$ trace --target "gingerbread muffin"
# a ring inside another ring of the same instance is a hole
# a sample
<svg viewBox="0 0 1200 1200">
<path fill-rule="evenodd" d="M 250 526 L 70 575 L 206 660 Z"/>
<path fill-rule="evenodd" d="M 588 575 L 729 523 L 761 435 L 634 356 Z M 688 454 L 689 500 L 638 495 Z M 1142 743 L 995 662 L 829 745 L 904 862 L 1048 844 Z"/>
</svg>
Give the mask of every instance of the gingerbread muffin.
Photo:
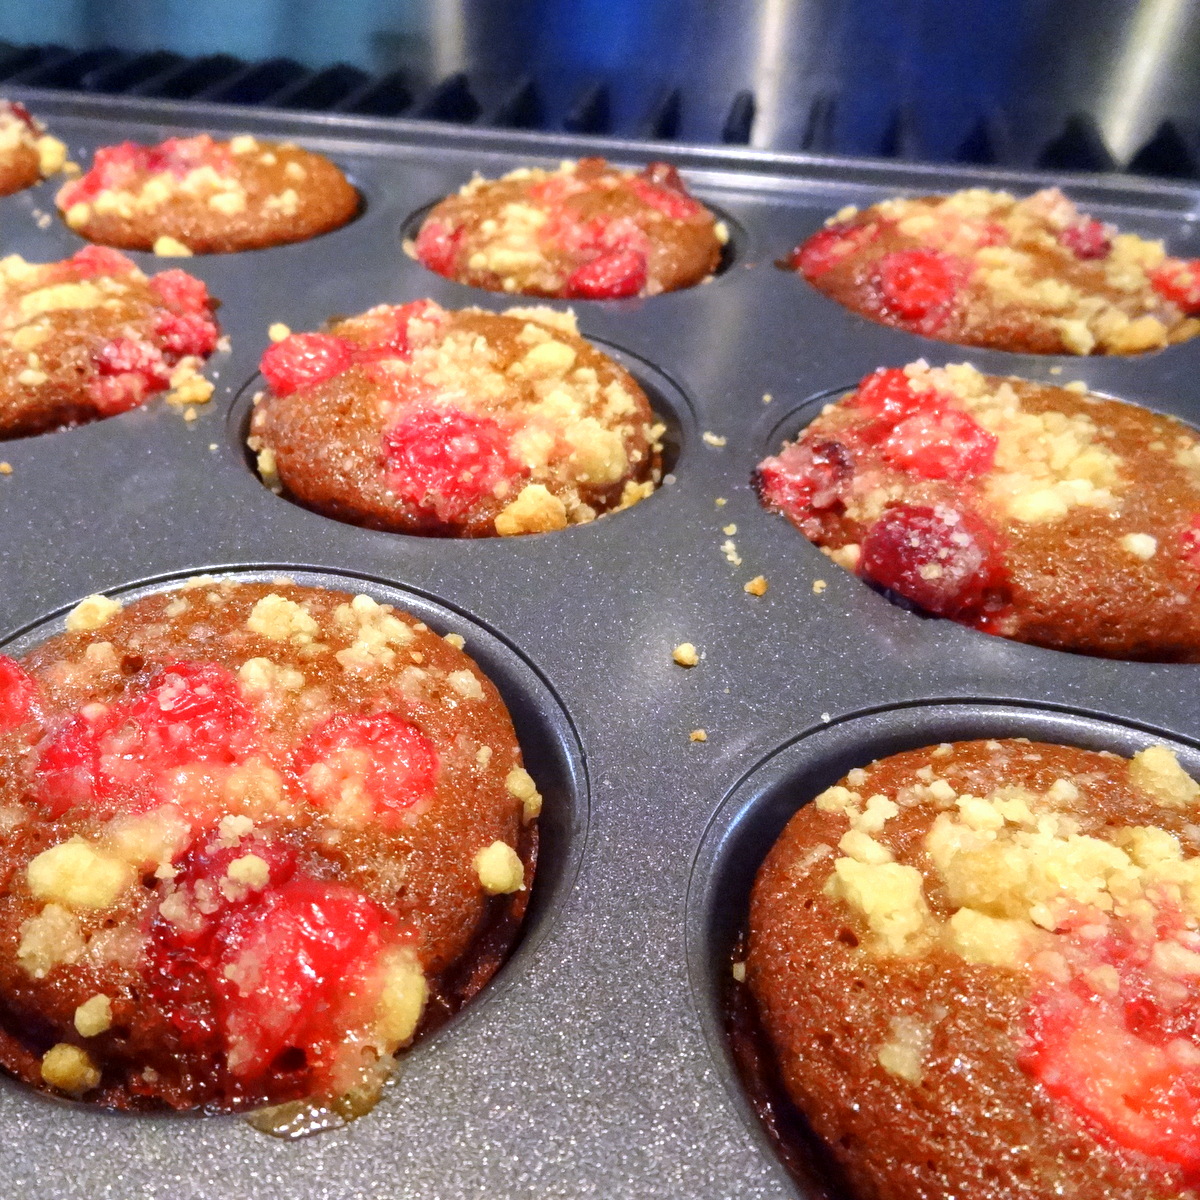
<svg viewBox="0 0 1200 1200">
<path fill-rule="evenodd" d="M 407 251 L 432 271 L 462 283 L 490 290 L 546 297 L 598 299 L 653 295 L 699 284 L 716 270 L 729 231 L 689 194 L 677 170 L 668 163 L 653 162 L 639 172 L 618 169 L 601 158 L 587 158 L 562 164 L 558 170 L 520 168 L 495 181 L 478 177 L 433 207 Z"/>
<path fill-rule="evenodd" d="M 8 195 L 33 185 L 62 169 L 66 160 L 66 147 L 60 140 L 46 134 L 44 126 L 34 118 L 24 106 L 17 102 L 0 100 L 0 196 Z"/>
<path fill-rule="evenodd" d="M 764 862 L 753 888 L 745 976 L 792 1099 L 843 1169 L 855 1200 L 1047 1200 L 1177 1200 L 1200 1196 L 1200 790 L 1165 746 L 1149 746 L 1129 760 L 1110 754 L 1014 739 L 947 744 L 905 752 L 853 771 L 795 814 Z"/>
<path fill-rule="evenodd" d="M 289 143 L 261 142 L 246 134 L 221 143 L 203 134 L 147 146 L 127 142 L 97 150 L 91 170 L 61 188 L 55 200 L 68 226 L 89 240 L 126 249 L 153 250 L 159 254 L 222 253 L 269 247 L 305 240 L 346 225 L 358 212 L 359 196 L 339 168 L 323 156 Z"/>
<path fill-rule="evenodd" d="M 1200 661 L 1200 434 L 1176 420 L 1133 405 L 1088 394 L 1082 384 L 1055 387 L 983 375 L 966 364 L 934 369 L 921 361 L 901 369 L 879 369 L 834 405 L 828 405 L 797 439 L 759 465 L 754 481 L 764 506 L 784 515 L 835 561 L 915 608 L 1019 641 L 1099 656 L 1157 661 Z"/>
<path fill-rule="evenodd" d="M 1168 258 L 1162 243 L 1123 233 L 1080 212 L 1058 189 L 1047 189 L 1020 200 L 1006 193 L 972 189 L 944 196 L 889 200 L 862 210 L 845 208 L 791 254 L 786 263 L 826 295 L 869 319 L 943 341 L 1038 354 L 1137 354 L 1194 337 L 1200 324 L 1200 262 Z"/>
<path fill-rule="evenodd" d="M 368 597 L 303 587 L 200 579 L 129 605 L 93 595 L 67 617 L 67 629 L 18 662 L 0 656 L 0 1065 L 29 1084 L 111 1107 L 238 1109 L 299 1099 L 362 1110 L 376 1097 L 394 1055 L 428 1019 L 478 990 L 500 958 L 471 963 L 472 948 L 502 918 L 514 933 L 532 880 L 539 793 L 527 772 L 503 700 L 452 634 L 442 639 L 422 623 Z"/>
<path fill-rule="evenodd" d="M 0 439 L 35 434 L 112 416 L 136 407 L 169 388 L 171 400 L 183 404 L 205 403 L 212 395 L 213 386 L 196 371 L 218 343 L 218 327 L 213 314 L 216 305 L 203 282 L 175 268 L 148 277 L 125 255 L 104 247 L 86 247 L 68 259 L 52 264 L 31 264 L 15 255 L 0 259 Z"/>
<path fill-rule="evenodd" d="M 464 537 L 503 536 L 557 530 L 636 503 L 653 491 L 659 479 L 663 426 L 656 423 L 644 393 L 630 374 L 579 336 L 573 315 L 540 308 L 510 310 L 502 316 L 476 309 L 450 311 L 423 299 L 400 307 L 383 305 L 333 325 L 328 333 L 287 334 L 263 355 L 261 368 L 269 389 L 256 397 L 249 442 L 264 481 L 308 508 L 350 523 L 403 533 Z"/>
</svg>

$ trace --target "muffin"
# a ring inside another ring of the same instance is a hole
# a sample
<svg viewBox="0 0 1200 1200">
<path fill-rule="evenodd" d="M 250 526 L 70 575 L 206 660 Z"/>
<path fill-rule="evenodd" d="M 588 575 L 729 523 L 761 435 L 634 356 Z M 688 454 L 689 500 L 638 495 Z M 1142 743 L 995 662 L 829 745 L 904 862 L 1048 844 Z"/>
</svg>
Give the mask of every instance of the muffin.
<svg viewBox="0 0 1200 1200">
<path fill-rule="evenodd" d="M 827 406 L 796 440 L 758 465 L 754 481 L 763 505 L 782 514 L 838 563 L 917 609 L 1023 642 L 1106 657 L 1160 661 L 1200 661 L 1200 435 L 1171 417 L 1087 393 L 1082 383 L 1059 387 L 983 375 L 966 364 L 932 368 L 920 361 L 901 369 L 878 369 L 838 402 Z"/>
<path fill-rule="evenodd" d="M 172 138 L 152 147 L 129 142 L 97 150 L 91 170 L 60 188 L 55 201 L 69 227 L 91 241 L 127 249 L 152 250 L 160 254 L 221 253 L 270 247 L 306 240 L 344 225 L 358 213 L 359 195 L 338 167 L 323 156 L 289 143 L 261 142 L 246 134 L 222 143 L 203 133 L 189 138 Z"/>
<path fill-rule="evenodd" d="M 1006 193 L 972 189 L 944 196 L 889 200 L 860 211 L 847 207 L 795 250 L 784 264 L 802 273 L 814 287 L 858 314 L 883 324 L 952 343 L 1039 354 L 1137 354 L 1191 338 L 1200 328 L 1200 262 L 1168 258 L 1162 243 L 1123 233 L 1080 212 L 1056 187 L 1019 200 Z"/>
<path fill-rule="evenodd" d="M 424 219 L 416 239 L 405 248 L 428 269 L 462 283 L 490 290 L 546 297 L 598 299 L 653 295 L 699 284 L 716 270 L 729 231 L 688 192 L 677 170 L 668 163 L 652 162 L 639 172 L 618 169 L 601 158 L 564 162 L 558 170 L 520 168 L 497 180 L 475 178 L 457 193 L 438 202 Z"/>
<path fill-rule="evenodd" d="M 61 170 L 66 160 L 66 147 L 60 140 L 46 134 L 44 128 L 21 103 L 0 99 L 0 196 L 8 195 L 38 183 L 42 179 Z"/>
<path fill-rule="evenodd" d="M 1040 1200 L 1057 1195 L 1082 1200 L 1175 1200 L 1200 1195 L 1200 859 L 1197 855 L 1200 788 L 1161 744 L 1125 759 L 1109 753 L 1010 739 L 946 744 L 901 753 L 852 772 L 795 813 L 760 869 L 752 894 L 745 976 L 790 1096 L 842 1168 L 855 1200 Z"/>
<path fill-rule="evenodd" d="M 395 1053 L 437 1012 L 450 1010 L 482 985 L 499 958 L 472 962 L 473 947 L 500 922 L 515 930 L 532 882 L 538 791 L 525 770 L 510 718 L 496 690 L 451 634 L 440 638 L 424 624 L 368 597 L 303 587 L 200 579 L 128 605 L 93 595 L 67 616 L 66 630 L 18 661 L 0 659 L 0 1065 L 30 1085 L 110 1107 L 231 1110 L 298 1100 L 366 1108 L 377 1095 Z"/>
<path fill-rule="evenodd" d="M 197 369 L 218 344 L 218 327 L 213 313 L 216 305 L 203 282 L 175 268 L 148 277 L 126 256 L 105 247 L 86 247 L 68 259 L 49 264 L 32 264 L 15 255 L 0 259 L 0 439 L 23 436 L 71 426 L 124 412 L 171 388 L 171 398 L 181 403 L 203 403 L 211 397 L 212 385 L 197 374 Z"/>
<path fill-rule="evenodd" d="M 633 504 L 651 493 L 659 479 L 662 434 L 642 390 L 627 372 L 580 337 L 572 314 L 543 309 L 512 309 L 501 315 L 474 309 L 450 311 L 423 299 L 403 306 L 383 305 L 332 325 L 328 333 L 289 334 L 266 351 L 260 365 L 269 389 L 256 397 L 249 441 L 264 480 L 297 502 L 328 516 L 359 525 L 405 533 L 463 537 L 504 536 L 560 529 Z"/>
</svg>

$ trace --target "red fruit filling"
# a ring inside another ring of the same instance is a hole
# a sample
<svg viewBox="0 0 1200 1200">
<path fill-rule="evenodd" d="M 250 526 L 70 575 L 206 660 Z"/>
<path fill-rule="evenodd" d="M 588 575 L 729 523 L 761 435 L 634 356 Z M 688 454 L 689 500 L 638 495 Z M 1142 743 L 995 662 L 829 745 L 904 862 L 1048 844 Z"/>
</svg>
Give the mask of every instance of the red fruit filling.
<svg viewBox="0 0 1200 1200">
<path fill-rule="evenodd" d="M 1078 258 L 1083 260 L 1103 258 L 1111 252 L 1112 244 L 1107 230 L 1102 223 L 1090 218 L 1085 218 L 1067 227 L 1059 234 L 1059 241 Z"/>
<path fill-rule="evenodd" d="M 1117 1144 L 1180 1168 L 1195 1180 L 1200 1173 L 1200 993 L 1193 975 L 1185 985 L 1177 977 L 1165 977 L 1155 966 L 1155 941 L 1117 931 L 1096 944 L 1083 943 L 1067 950 L 1075 962 L 1076 977 L 1066 984 L 1049 984 L 1034 996 L 1027 1023 L 1028 1043 L 1020 1059 L 1022 1067 L 1036 1077 L 1052 1096 L 1066 1103 Z M 1096 976 L 1089 969 L 1102 964 L 1116 969 L 1117 990 L 1097 991 L 1087 980 Z M 1175 934 L 1194 951 L 1199 939 L 1176 921 L 1168 931 L 1160 920 L 1159 945 Z"/>
<path fill-rule="evenodd" d="M 1152 285 L 1165 299 L 1175 304 L 1186 313 L 1193 314 L 1200 312 L 1200 259 L 1189 260 L 1169 259 L 1149 274 Z"/>
<path fill-rule="evenodd" d="M 336 807 L 347 794 L 366 796 L 374 815 L 389 824 L 414 805 L 433 794 L 438 772 L 438 756 L 432 741 L 415 725 L 392 712 L 381 712 L 369 716 L 333 715 L 316 728 L 294 756 L 293 769 L 311 801 L 322 809 Z"/>
<path fill-rule="evenodd" d="M 330 379 L 347 369 L 354 360 L 354 349 L 349 342 L 333 335 L 318 333 L 299 333 L 290 335 L 266 350 L 260 361 L 260 370 L 276 395 L 283 396 Z"/>
<path fill-rule="evenodd" d="M 1200 513 L 1192 517 L 1190 524 L 1180 536 L 1181 552 L 1185 562 L 1200 571 Z"/>
<path fill-rule="evenodd" d="M 42 748 L 35 774 L 34 797 L 53 817 L 79 805 L 114 811 L 145 809 L 161 799 L 175 799 L 168 777 L 171 771 L 198 763 L 231 764 L 243 759 L 253 746 L 256 722 L 252 710 L 241 700 L 237 678 L 223 667 L 209 663 L 180 662 L 158 671 L 141 694 L 109 706 L 91 705 L 67 721 Z"/>
<path fill-rule="evenodd" d="M 919 413 L 940 411 L 946 407 L 947 399 L 933 389 L 914 390 L 906 373 L 900 368 L 881 368 L 861 380 L 853 397 L 852 404 L 872 419 L 857 432 L 869 442 L 879 441 L 902 420 Z"/>
<path fill-rule="evenodd" d="M 118 376 L 132 373 L 141 377 L 147 390 L 153 390 L 165 387 L 169 381 L 169 372 L 160 349 L 151 343 L 143 340 L 126 337 L 120 337 L 103 344 L 93 353 L 93 362 L 98 372 L 104 376 Z"/>
<path fill-rule="evenodd" d="M 24 105 L 19 102 L 7 101 L 0 101 L 0 110 L 5 110 L 24 124 L 32 135 L 38 136 L 41 131 L 38 123 L 32 116 Z"/>
<path fill-rule="evenodd" d="M 928 250 L 912 249 L 886 254 L 876 262 L 875 277 L 881 299 L 888 310 L 904 319 L 916 321 L 941 314 L 954 301 L 962 271 L 962 263 L 951 256 Z"/>
<path fill-rule="evenodd" d="M 159 298 L 166 308 L 179 315 L 207 315 L 211 307 L 210 297 L 205 283 L 182 270 L 175 268 L 158 273 L 149 279 L 148 286 Z"/>
<path fill-rule="evenodd" d="M 640 174 L 632 177 L 628 185 L 642 201 L 674 220 L 688 220 L 703 213 L 703 206 L 686 193 L 685 186 L 676 168 L 671 164 L 656 162 L 647 165 Z"/>
<path fill-rule="evenodd" d="M 0 732 L 16 728 L 29 719 L 36 688 L 33 681 L 14 659 L 0 654 Z"/>
<path fill-rule="evenodd" d="M 424 223 L 415 240 L 415 250 L 418 260 L 427 268 L 445 277 L 454 273 L 458 251 L 466 232 L 464 228 L 455 228 L 441 221 L 432 220 Z"/>
<path fill-rule="evenodd" d="M 428 317 L 439 310 L 430 300 L 418 300 L 405 305 L 387 307 L 359 318 L 355 322 L 358 341 L 354 347 L 356 360 L 363 361 L 392 358 L 408 359 L 410 351 L 409 338 L 409 325 L 411 321 Z"/>
<path fill-rule="evenodd" d="M 91 245 L 82 249 L 57 266 L 64 276 L 81 281 L 101 276 L 117 276 L 127 274 L 136 269 L 134 262 L 125 255 L 110 247 Z"/>
<path fill-rule="evenodd" d="M 622 298 L 637 295 L 646 283 L 648 266 L 645 254 L 637 250 L 612 250 L 597 257 L 577 268 L 566 280 L 565 293 L 569 298 L 598 299 Z"/>
<path fill-rule="evenodd" d="M 831 440 L 803 441 L 785 446 L 779 455 L 763 460 L 755 474 L 755 486 L 763 502 L 797 521 L 812 511 L 826 511 L 840 504 L 847 484 L 854 474 L 853 455 L 842 443 Z"/>
<path fill-rule="evenodd" d="M 114 375 L 97 376 L 87 383 L 86 392 L 88 400 L 96 412 L 106 417 L 116 415 L 140 406 L 148 397 L 146 379 L 139 373 L 127 372 Z"/>
<path fill-rule="evenodd" d="M 895 425 L 882 447 L 883 457 L 895 468 L 923 478 L 962 480 L 985 473 L 993 467 L 998 439 L 982 427 L 968 414 L 952 408 L 939 411 L 921 412 L 907 417 Z"/>
<path fill-rule="evenodd" d="M 790 267 L 800 270 L 809 280 L 818 278 L 875 238 L 880 228 L 874 223 L 856 226 L 835 225 L 824 228 L 815 233 L 793 251 L 788 260 Z"/>
<path fill-rule="evenodd" d="M 514 478 L 522 470 L 509 456 L 509 436 L 493 418 L 469 414 L 455 408 L 423 408 L 408 412 L 383 435 L 383 454 L 388 486 L 402 500 L 434 512 L 442 521 L 458 518 L 483 497 L 493 494 L 498 485 Z"/>
<path fill-rule="evenodd" d="M 187 356 L 207 357 L 215 349 L 218 339 L 218 330 L 215 323 L 205 315 L 198 313 L 179 314 L 163 312 L 155 319 L 154 331 L 164 350 L 175 358 Z"/>
<path fill-rule="evenodd" d="M 60 191 L 58 201 L 60 207 L 67 208 L 76 203 L 91 201 L 103 191 L 127 189 L 141 173 L 157 174 L 167 172 L 181 178 L 197 167 L 210 166 L 220 174 L 228 174 L 234 167 L 233 155 L 227 147 L 219 145 L 206 133 L 189 138 L 171 138 L 156 146 L 145 146 L 129 141 L 97 150 L 91 169 L 77 180 L 64 186 Z"/>
<path fill-rule="evenodd" d="M 857 573 L 934 614 L 959 618 L 980 613 L 997 595 L 1005 584 L 1005 572 L 993 533 L 978 515 L 943 505 L 934 506 L 897 503 L 888 506 L 863 539 Z"/>
</svg>

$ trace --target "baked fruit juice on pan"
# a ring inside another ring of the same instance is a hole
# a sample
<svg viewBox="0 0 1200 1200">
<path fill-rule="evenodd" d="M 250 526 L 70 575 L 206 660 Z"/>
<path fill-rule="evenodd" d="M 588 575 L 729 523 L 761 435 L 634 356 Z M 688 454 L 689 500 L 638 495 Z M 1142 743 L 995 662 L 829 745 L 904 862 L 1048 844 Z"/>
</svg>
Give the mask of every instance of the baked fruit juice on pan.
<svg viewBox="0 0 1200 1200">
<path fill-rule="evenodd" d="M 1175 744 L 1195 726 L 1186 665 L 1067 655 L 901 611 L 831 564 L 778 516 L 762 511 L 748 483 L 753 466 L 802 429 L 801 404 L 838 386 L 925 356 L 936 368 L 970 357 L 979 373 L 1058 385 L 1079 377 L 1093 396 L 1113 396 L 1195 422 L 1191 341 L 1145 355 L 1072 358 L 1062 380 L 1038 363 L 941 347 L 850 314 L 770 261 L 841 206 L 969 186 L 987 177 L 964 171 L 931 181 L 918 170 L 768 160 L 750 151 L 681 151 L 671 158 L 699 202 L 730 219 L 732 265 L 704 285 L 609 301 L 572 301 L 581 336 L 628 370 L 679 438 L 680 453 L 654 494 L 611 519 L 519 538 L 408 537 L 344 521 L 270 495 L 245 450 L 270 325 L 339 336 L 325 321 L 429 298 L 448 314 L 479 306 L 497 316 L 516 300 L 433 272 L 402 253 L 432 197 L 453 195 L 476 171 L 488 179 L 597 152 L 636 174 L 663 150 L 391 122 L 192 110 L 190 130 L 178 107 L 97 99 L 98 119 L 50 96 L 39 113 L 86 167 L 96 148 L 207 132 L 219 142 L 245 130 L 260 143 L 294 141 L 329 156 L 362 192 L 362 216 L 321 238 L 246 254 L 199 256 L 182 265 L 214 295 L 231 351 L 211 369 L 218 391 L 190 425 L 156 402 L 73 431 L 5 443 L 0 497 L 8 572 L 0 572 L 7 654 L 20 661 L 77 597 L 247 566 L 263 581 L 289 575 L 392 602 L 442 631 L 462 626 L 475 657 L 501 688 L 556 833 L 542 841 L 526 939 L 493 985 L 437 1036 L 418 1042 L 373 1115 L 336 1134 L 281 1145 L 225 1118 L 179 1121 L 141 1112 L 114 1119 L 93 1102 L 51 1103 L 27 1085 L 8 1086 L 0 1167 L 15 1193 L 82 1200 L 114 1189 L 164 1200 L 247 1188 L 264 1197 L 521 1195 L 772 1198 L 796 1193 L 743 1114 L 721 1042 L 702 1040 L 707 1002 L 681 919 L 701 837 L 717 806 L 756 763 L 807 731 L 848 727 L 847 714 L 943 696 L 971 705 L 989 697 L 1137 720 Z M 1083 180 L 1067 189 L 1083 210 L 1189 257 L 1187 188 Z M 31 263 L 64 260 L 83 244 L 62 220 L 39 227 L 33 207 L 52 216 L 52 180 L 4 199 L 8 247 Z M 561 704 L 563 746 L 575 731 L 582 768 L 557 806 L 521 723 L 549 706 Z M 484 652 L 488 632 L 530 668 L 516 687 Z M 37 1051 L 67 1042 L 91 1053 L 73 1018 L 95 988 Z M 989 179 L 1019 196 L 1053 180 Z M 697 647 L 696 665 L 685 671 L 671 656 L 683 642 Z M 104 1020 L 101 1001 L 80 1016 L 86 1029 Z M 147 277 L 166 264 L 129 251 Z M 871 758 L 849 756 L 822 786 Z M 743 589 L 760 574 L 770 585 L 762 594 Z"/>
</svg>

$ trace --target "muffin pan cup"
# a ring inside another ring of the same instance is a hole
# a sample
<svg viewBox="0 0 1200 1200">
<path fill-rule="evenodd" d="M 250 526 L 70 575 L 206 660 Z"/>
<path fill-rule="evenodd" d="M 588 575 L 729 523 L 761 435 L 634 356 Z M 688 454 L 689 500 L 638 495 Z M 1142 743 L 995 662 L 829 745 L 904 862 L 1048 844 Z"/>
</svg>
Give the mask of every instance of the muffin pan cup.
<svg viewBox="0 0 1200 1200">
<path fill-rule="evenodd" d="M 713 1020 L 714 972 L 770 834 L 827 779 L 800 771 L 763 811 L 748 775 L 781 748 L 839 738 L 838 772 L 898 745 L 963 736 L 958 714 L 995 715 L 988 733 L 1032 735 L 1028 713 L 1050 713 L 1047 735 L 1077 741 L 1095 727 L 1188 744 L 1197 736 L 1197 667 L 1104 661 L 1020 645 L 901 610 L 832 564 L 783 520 L 761 510 L 748 483 L 754 464 L 803 423 L 805 401 L 887 364 L 970 361 L 984 371 L 1087 386 L 1200 423 L 1200 342 L 1137 359 L 1041 358 L 959 348 L 872 324 L 841 309 L 773 263 L 843 205 L 977 185 L 1028 191 L 1057 181 L 1097 217 L 1166 241 L 1177 255 L 1200 256 L 1196 188 L 1089 176 L 1070 179 L 552 136 L 30 92 L 19 94 L 85 164 L 97 145 L 200 131 L 294 139 L 334 157 L 361 190 L 365 211 L 353 224 L 312 241 L 269 250 L 170 261 L 132 253 L 144 270 L 180 265 L 208 283 L 233 346 L 210 365 L 218 390 L 192 421 L 161 402 L 73 431 L 1 443 L 0 508 L 0 645 L 12 654 L 88 592 L 130 589 L 226 568 L 382 593 L 465 637 L 533 740 L 563 780 L 544 817 L 545 853 L 526 938 L 496 980 L 463 1014 L 405 1058 L 377 1110 L 350 1126 L 296 1142 L 273 1141 L 236 1119 L 120 1116 L 47 1100 L 14 1083 L 0 1083 L 0 1170 L 14 1195 L 53 1198 L 381 1198 L 768 1198 L 818 1194 L 791 1181 L 751 1123 Z M 646 300 L 575 303 L 581 331 L 630 367 L 673 421 L 680 448 L 667 482 L 647 501 L 591 525 L 535 537 L 456 542 L 388 534 L 339 524 L 273 496 L 255 475 L 236 435 L 271 323 L 314 330 L 331 316 L 428 296 L 449 307 L 535 303 L 471 289 L 433 275 L 401 252 L 409 216 L 472 176 L 597 153 L 634 166 L 665 157 L 736 226 L 730 265 L 709 284 Z M 0 201 L 0 251 L 51 262 L 84 244 L 54 214 L 54 181 Z M 732 804 L 768 818 L 752 837 L 712 838 Z M 701 663 L 685 671 L 670 656 L 681 641 L 698 647 Z M 855 718 L 887 710 L 892 742 Z M 770 589 L 758 598 L 742 586 L 761 573 Z"/>
</svg>

